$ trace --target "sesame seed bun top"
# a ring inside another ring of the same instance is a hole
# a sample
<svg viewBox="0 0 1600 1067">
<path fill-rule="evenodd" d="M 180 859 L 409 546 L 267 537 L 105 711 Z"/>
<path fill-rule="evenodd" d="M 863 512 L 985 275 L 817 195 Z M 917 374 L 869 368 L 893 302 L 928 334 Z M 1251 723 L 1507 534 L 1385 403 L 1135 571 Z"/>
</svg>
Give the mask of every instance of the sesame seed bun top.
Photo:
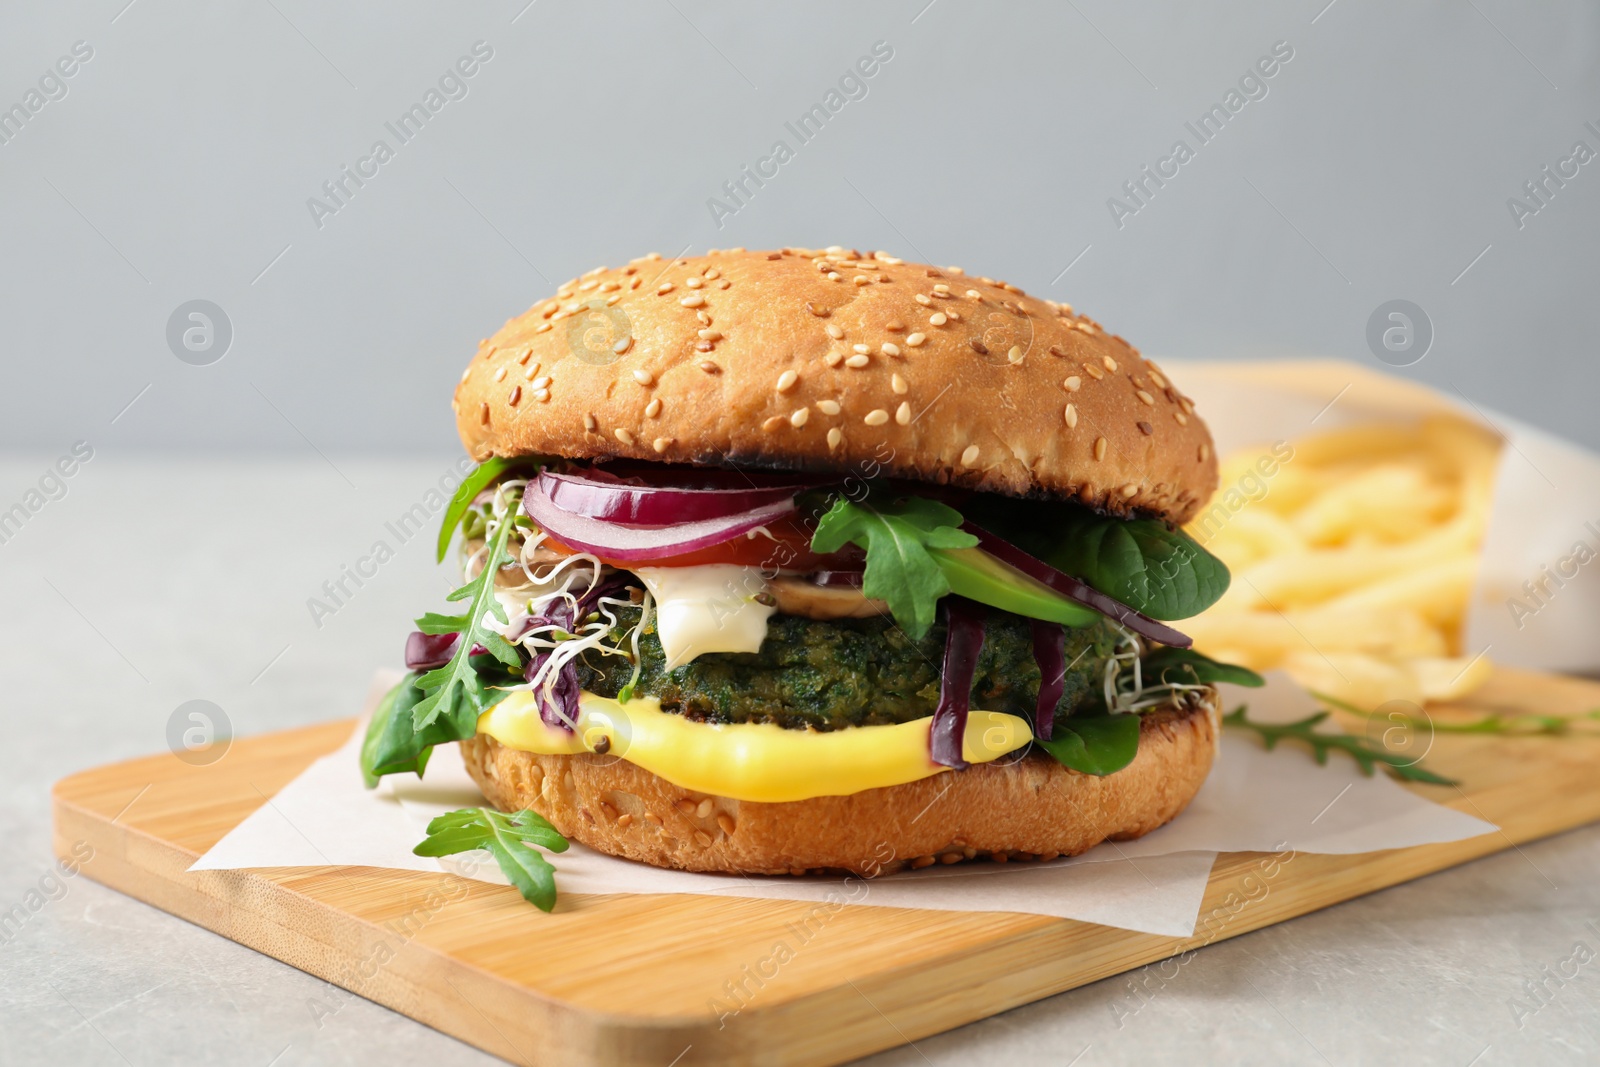
<svg viewBox="0 0 1600 1067">
<path fill-rule="evenodd" d="M 1073 309 L 992 279 L 834 247 L 758 252 L 737 249 L 671 260 L 652 255 L 575 279 L 483 341 L 456 388 L 454 404 L 460 436 L 471 456 L 549 454 L 579 459 L 626 458 L 678 463 L 900 477 L 1014 495 L 1069 497 L 1118 514 L 1155 514 L 1177 523 L 1190 518 L 1218 485 L 1211 438 L 1189 399 L 1138 351 Z"/>
</svg>

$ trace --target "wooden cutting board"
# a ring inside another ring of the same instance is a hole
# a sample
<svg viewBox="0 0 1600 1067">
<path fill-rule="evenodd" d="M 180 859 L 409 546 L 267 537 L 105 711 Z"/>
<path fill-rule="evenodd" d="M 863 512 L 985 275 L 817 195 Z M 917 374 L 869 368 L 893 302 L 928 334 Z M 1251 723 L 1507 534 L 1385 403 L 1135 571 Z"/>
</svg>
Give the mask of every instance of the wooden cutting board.
<svg viewBox="0 0 1600 1067">
<path fill-rule="evenodd" d="M 1265 871 L 1261 854 L 1223 854 L 1211 875 L 1196 937 L 1176 939 L 1033 915 L 849 907 L 818 917 L 815 903 L 678 895 L 564 896 L 556 914 L 538 913 L 511 889 L 430 874 L 343 867 L 185 872 L 196 858 L 312 762 L 348 739 L 351 720 L 235 741 L 224 761 L 193 767 L 167 753 L 76 773 L 54 787 L 55 851 L 65 859 L 79 841 L 95 850 L 82 869 L 88 876 L 514 1062 L 548 1064 L 832 1064 L 897 1045 L 1112 975 L 1600 818 L 1600 738 L 1437 735 L 1426 766 L 1462 782 L 1461 787 L 1413 786 L 1422 795 L 1499 824 L 1504 832 L 1456 842 L 1354 856 L 1301 855 Z M 1575 715 L 1600 707 L 1600 683 L 1503 670 L 1463 707 Z M 812 935 L 790 960 L 774 963 L 774 948 L 807 922 Z M 747 990 L 739 1013 L 719 1019 L 713 1004 L 730 1007 L 729 981 Z M 1432 708 L 1437 722 L 1462 714 L 1458 708 Z M 1310 758 L 1286 742 L 1284 760 Z"/>
</svg>

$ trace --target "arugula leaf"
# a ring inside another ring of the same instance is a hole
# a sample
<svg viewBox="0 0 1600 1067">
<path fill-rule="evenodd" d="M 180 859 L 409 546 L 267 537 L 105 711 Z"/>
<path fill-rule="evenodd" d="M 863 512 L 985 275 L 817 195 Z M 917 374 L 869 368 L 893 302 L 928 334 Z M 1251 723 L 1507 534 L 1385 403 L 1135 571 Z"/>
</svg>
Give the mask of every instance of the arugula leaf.
<svg viewBox="0 0 1600 1067">
<path fill-rule="evenodd" d="M 1245 667 L 1216 661 L 1193 649 L 1163 647 L 1143 657 L 1141 670 L 1145 678 L 1168 684 L 1209 684 L 1219 682 L 1251 687 L 1262 687 L 1266 682 L 1259 674 Z"/>
<path fill-rule="evenodd" d="M 1455 781 L 1430 772 L 1406 757 L 1368 743 L 1365 739 L 1342 733 L 1320 733 L 1315 728 L 1332 714 L 1324 710 L 1296 722 L 1281 724 L 1260 723 L 1247 718 L 1247 706 L 1242 705 L 1222 718 L 1225 725 L 1249 729 L 1259 734 L 1266 750 L 1271 751 L 1281 739 L 1288 738 L 1298 740 L 1310 746 L 1314 758 L 1319 765 L 1326 765 L 1329 751 L 1344 751 L 1357 761 L 1364 775 L 1371 777 L 1377 764 L 1385 765 L 1397 779 L 1440 785 L 1457 785 Z"/>
<path fill-rule="evenodd" d="M 938 600 L 950 592 L 950 584 L 929 549 L 958 549 L 976 546 L 978 538 L 959 529 L 963 517 L 951 507 L 921 497 L 899 498 L 884 504 L 859 503 L 841 495 L 818 522 L 811 549 L 822 554 L 836 551 L 851 541 L 867 551 L 862 590 L 866 596 L 886 601 L 897 623 L 915 640 L 924 636 L 934 621 Z"/>
<path fill-rule="evenodd" d="M 427 838 L 412 850 L 418 856 L 437 857 L 481 849 L 489 851 L 501 869 L 526 899 L 545 912 L 551 912 L 556 900 L 555 869 L 534 846 L 559 854 L 568 848 L 568 841 L 544 818 L 530 809 L 508 814 L 487 808 L 479 807 L 456 810 L 433 819 L 426 828 Z"/>
<path fill-rule="evenodd" d="M 419 732 L 443 716 L 461 736 L 472 736 L 478 715 L 492 703 L 482 679 L 469 661 L 473 645 L 480 645 L 508 668 L 519 669 L 521 660 L 515 648 L 498 633 L 483 624 L 489 614 L 503 624 L 509 620 L 503 607 L 493 595 L 495 574 L 508 557 L 506 545 L 514 525 L 512 518 L 517 504 L 508 499 L 506 513 L 485 548 L 485 561 L 478 575 L 448 595 L 448 601 L 468 600 L 467 611 L 452 617 L 429 613 L 416 621 L 428 633 L 460 632 L 461 636 L 450 662 L 421 676 L 414 684 L 426 694 L 412 709 L 413 725 Z"/>
<path fill-rule="evenodd" d="M 1099 713 L 1077 714 L 1058 720 L 1051 739 L 1037 739 L 1036 743 L 1063 765 L 1071 769 L 1097 776 L 1109 775 L 1127 766 L 1135 758 L 1140 731 L 1140 715 L 1124 713 L 1111 714 Z"/>
<path fill-rule="evenodd" d="M 454 493 L 443 514 L 436 545 L 438 562 L 443 562 L 453 537 L 474 498 L 483 490 L 498 480 L 509 471 L 520 466 L 541 465 L 545 462 L 544 457 L 532 456 L 504 457 L 494 456 L 479 465 L 465 477 Z"/>
</svg>

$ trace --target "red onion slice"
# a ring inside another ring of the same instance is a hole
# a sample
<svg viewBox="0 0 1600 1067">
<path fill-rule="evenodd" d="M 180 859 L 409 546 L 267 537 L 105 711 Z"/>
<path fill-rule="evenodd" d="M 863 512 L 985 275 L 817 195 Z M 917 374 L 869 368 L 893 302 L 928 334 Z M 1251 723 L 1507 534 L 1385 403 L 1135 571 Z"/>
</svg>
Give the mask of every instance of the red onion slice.
<svg viewBox="0 0 1600 1067">
<path fill-rule="evenodd" d="M 625 525 L 574 513 L 559 506 L 547 494 L 542 480 L 529 486 L 523 497 L 523 509 L 542 528 L 564 545 L 615 561 L 651 560 L 688 553 L 723 543 L 792 513 L 796 509 L 792 493 L 783 499 L 729 516 L 658 526 Z"/>
<path fill-rule="evenodd" d="M 769 476 L 730 487 L 704 487 L 707 482 L 730 482 L 729 472 L 716 471 L 716 477 L 708 477 L 706 472 L 661 473 L 656 484 L 641 484 L 642 478 L 621 479 L 609 471 L 555 473 L 547 470 L 538 475 L 540 488 L 558 508 L 583 516 L 625 525 L 672 525 L 733 516 L 791 498 L 797 490 L 819 484 L 813 479 L 783 479 L 777 482 Z"/>
<path fill-rule="evenodd" d="M 964 522 L 962 529 L 978 537 L 982 550 L 1039 581 L 1069 598 L 1113 619 L 1134 632 L 1155 642 L 1172 647 L 1187 648 L 1192 647 L 1192 639 L 1182 633 L 1132 609 L 1111 597 L 1037 559 L 1001 538 L 969 522 Z"/>
<path fill-rule="evenodd" d="M 971 692 L 978 660 L 984 641 L 985 608 L 958 596 L 948 596 L 943 601 L 946 607 L 947 637 L 942 669 L 941 692 L 930 724 L 930 749 L 933 762 L 958 770 L 965 770 L 969 765 L 964 756 L 964 742 Z"/>
</svg>

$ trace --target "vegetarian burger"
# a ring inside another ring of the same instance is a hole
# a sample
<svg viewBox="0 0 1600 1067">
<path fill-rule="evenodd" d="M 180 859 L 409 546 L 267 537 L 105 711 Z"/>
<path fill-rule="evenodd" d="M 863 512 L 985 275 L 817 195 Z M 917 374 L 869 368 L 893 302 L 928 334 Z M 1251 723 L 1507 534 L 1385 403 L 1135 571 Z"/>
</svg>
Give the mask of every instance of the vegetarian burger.
<svg viewBox="0 0 1600 1067">
<path fill-rule="evenodd" d="M 459 435 L 478 464 L 445 513 L 440 558 L 458 533 L 465 578 L 449 612 L 423 615 L 405 647 L 409 674 L 375 713 L 362 754 L 366 776 L 424 771 L 432 746 L 459 741 L 468 771 L 500 811 L 534 810 L 562 834 L 613 855 L 685 870 L 778 874 L 840 869 L 868 875 L 939 862 L 1049 858 L 1144 834 L 1178 815 L 1203 783 L 1217 744 L 1215 680 L 1248 680 L 1194 652 L 1170 622 L 1201 612 L 1227 589 L 1226 568 L 1180 530 L 1218 483 L 1210 436 L 1187 396 L 1137 350 L 1070 308 L 991 279 L 836 247 L 643 259 L 576 278 L 482 343 L 455 391 Z"/>
</svg>

